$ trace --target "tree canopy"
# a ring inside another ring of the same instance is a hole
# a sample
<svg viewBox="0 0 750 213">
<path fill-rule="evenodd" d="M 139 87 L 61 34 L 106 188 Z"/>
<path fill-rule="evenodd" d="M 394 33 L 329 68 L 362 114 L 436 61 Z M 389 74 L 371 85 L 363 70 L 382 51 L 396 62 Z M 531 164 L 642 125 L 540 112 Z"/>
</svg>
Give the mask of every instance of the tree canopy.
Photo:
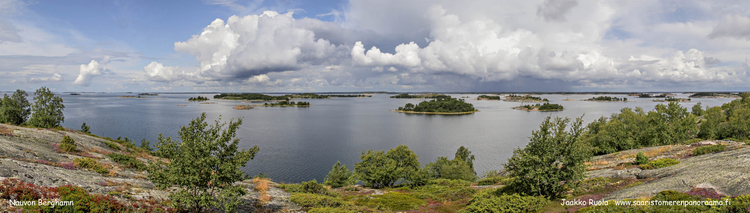
<svg viewBox="0 0 750 213">
<path fill-rule="evenodd" d="M 200 212 L 207 207 L 220 207 L 227 211 L 232 211 L 239 202 L 239 196 L 245 193 L 241 186 L 233 186 L 234 182 L 242 180 L 244 172 L 239 168 L 244 166 L 252 159 L 259 150 L 257 146 L 247 150 L 239 150 L 239 139 L 235 138 L 237 130 L 242 123 L 242 119 L 231 120 L 228 125 L 220 123 L 220 119 L 210 126 L 205 122 L 206 114 L 202 112 L 201 116 L 191 121 L 188 126 L 182 126 L 178 132 L 181 141 L 174 141 L 169 138 L 159 137 L 159 142 L 156 147 L 162 156 L 170 158 L 172 162 L 166 163 L 157 162 L 149 166 L 149 179 L 160 187 L 167 187 L 178 186 L 180 190 L 170 195 L 173 205 L 190 209 L 195 212 Z"/>
<path fill-rule="evenodd" d="M 59 126 L 64 120 L 63 110 L 65 107 L 63 103 L 63 99 L 53 93 L 46 87 L 42 87 L 35 91 L 34 103 L 32 106 L 33 113 L 29 122 L 32 126 L 43 128 L 50 128 Z"/>
</svg>

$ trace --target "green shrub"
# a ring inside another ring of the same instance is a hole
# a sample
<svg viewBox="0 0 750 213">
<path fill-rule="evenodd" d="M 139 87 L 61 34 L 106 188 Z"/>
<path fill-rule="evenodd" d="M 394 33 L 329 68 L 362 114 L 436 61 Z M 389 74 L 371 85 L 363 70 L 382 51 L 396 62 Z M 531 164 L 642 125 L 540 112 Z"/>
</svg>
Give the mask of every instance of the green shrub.
<svg viewBox="0 0 750 213">
<path fill-rule="evenodd" d="M 433 179 L 435 180 L 431 180 L 426 184 L 429 185 L 439 185 L 451 187 L 466 187 L 471 185 L 473 183 L 468 181 L 462 180 L 440 179 Z"/>
<path fill-rule="evenodd" d="M 153 151 L 153 149 L 150 145 L 150 141 L 145 139 L 144 137 L 141 141 L 140 148 L 144 150 L 149 153 Z"/>
<path fill-rule="evenodd" d="M 76 152 L 77 148 L 76 144 L 75 146 L 75 142 L 71 137 L 67 136 L 64 136 L 59 146 L 59 149 L 66 152 Z"/>
<path fill-rule="evenodd" d="M 83 132 L 89 134 L 90 134 L 90 129 L 89 125 L 88 127 L 84 121 L 81 126 L 81 132 Z"/>
<path fill-rule="evenodd" d="M 644 170 L 653 169 L 663 168 L 681 163 L 679 161 L 669 158 L 661 158 L 663 159 L 653 160 L 646 164 L 641 165 L 638 167 Z"/>
<path fill-rule="evenodd" d="M 95 160 L 90 158 L 83 157 L 81 158 L 77 158 L 73 159 L 74 164 L 78 167 L 81 168 L 85 168 L 89 170 L 92 170 L 103 175 L 109 174 L 109 170 L 105 167 Z"/>
<path fill-rule="evenodd" d="M 492 177 L 489 177 L 481 179 L 477 181 L 478 185 L 482 186 L 485 185 L 494 185 L 498 183 L 500 183 L 503 178 L 502 176 L 496 176 Z"/>
<path fill-rule="evenodd" d="M 690 195 L 686 193 L 673 191 L 671 190 L 665 190 L 667 191 L 662 191 L 653 196 L 650 200 L 653 201 L 684 201 L 699 200 L 699 199 Z"/>
<path fill-rule="evenodd" d="M 298 193 L 292 193 L 290 200 L 295 203 L 304 208 L 327 207 L 337 207 L 347 205 L 348 203 L 339 197 L 335 197 L 318 194 Z"/>
<path fill-rule="evenodd" d="M 712 153 L 724 151 L 726 150 L 726 146 L 724 145 L 708 145 L 710 146 L 705 146 L 699 147 L 693 150 L 693 156 L 698 156 L 700 155 Z"/>
<path fill-rule="evenodd" d="M 136 158 L 132 156 L 114 153 L 111 153 L 106 156 L 109 156 L 115 162 L 119 164 L 123 165 L 129 168 L 133 168 L 137 170 L 142 171 L 146 170 L 147 168 L 146 164 L 140 161 Z"/>
<path fill-rule="evenodd" d="M 648 157 L 643 154 L 644 153 L 639 151 L 636 156 L 636 158 L 633 164 L 638 165 L 640 165 L 648 163 L 649 159 Z"/>
<path fill-rule="evenodd" d="M 457 179 L 463 180 L 472 181 L 476 180 L 476 173 L 473 167 L 473 162 L 475 158 L 468 149 L 462 146 L 457 150 L 454 160 L 449 160 L 445 157 L 438 157 L 437 161 L 427 164 L 426 168 L 432 178 Z"/>
<path fill-rule="evenodd" d="M 74 203 L 73 207 L 76 212 L 124 212 L 124 206 L 118 202 L 111 196 L 99 195 L 90 195 L 82 188 L 66 185 L 57 188 L 60 195 L 60 200 L 65 201 L 73 201 Z M 54 208 L 55 212 L 68 212 L 60 208 Z"/>
<path fill-rule="evenodd" d="M 420 164 L 418 160 L 418 156 L 405 145 L 400 145 L 394 149 L 390 149 L 387 153 L 383 151 L 376 151 L 370 150 L 366 152 L 363 151 L 360 157 L 361 161 L 355 164 L 355 174 L 358 179 L 363 181 L 368 186 L 377 188 L 388 187 L 392 187 L 399 180 L 404 181 L 408 183 L 417 178 L 422 177 L 420 174 Z"/>
<path fill-rule="evenodd" d="M 551 117 L 547 117 L 538 130 L 533 131 L 528 145 L 523 149 L 515 149 L 513 155 L 504 166 L 511 173 L 510 177 L 514 178 L 509 185 L 518 193 L 555 198 L 568 191 L 578 181 L 584 179 L 586 168 L 584 162 L 591 158 L 587 144 L 580 137 L 583 131 L 582 126 L 583 118 L 578 118 L 572 124 L 570 131 L 566 131 L 570 118 L 556 118 L 551 122 Z"/>
<path fill-rule="evenodd" d="M 339 208 L 336 208 L 325 207 L 321 208 L 314 208 L 309 210 L 308 213 L 357 213 L 357 211 Z"/>
<path fill-rule="evenodd" d="M 321 194 L 323 194 L 328 190 L 320 184 L 319 185 L 315 179 L 313 179 L 313 180 L 305 182 L 302 182 L 302 190 L 306 193 Z"/>
<path fill-rule="evenodd" d="M 121 149 L 117 144 L 106 141 L 104 141 L 104 144 L 108 146 L 110 148 L 114 150 L 121 150 Z"/>
<path fill-rule="evenodd" d="M 332 169 L 328 174 L 324 180 L 324 184 L 332 187 L 337 188 L 354 184 L 355 180 L 353 177 L 353 173 L 350 171 L 346 165 L 342 166 L 340 162 L 337 162 L 332 168 Z"/>
<path fill-rule="evenodd" d="M 154 183 L 160 188 L 176 187 L 180 190 L 169 195 L 174 208 L 184 208 L 194 212 L 201 212 L 209 208 L 216 208 L 226 212 L 232 212 L 241 201 L 239 197 L 245 193 L 242 187 L 232 184 L 243 179 L 244 172 L 240 169 L 253 159 L 259 150 L 257 146 L 247 149 L 239 149 L 240 139 L 234 139 L 236 132 L 242 124 L 242 119 L 232 120 L 227 124 L 217 120 L 211 126 L 205 121 L 207 113 L 201 113 L 200 117 L 194 119 L 186 126 L 182 126 L 178 132 L 180 142 L 167 138 L 170 141 L 166 143 L 160 133 L 159 139 L 160 143 L 155 147 L 160 150 L 165 148 L 170 149 L 170 163 L 157 161 L 149 166 L 149 180 Z M 170 144 L 175 146 L 165 147 L 159 145 Z"/>
<path fill-rule="evenodd" d="M 457 186 L 435 185 L 426 185 L 417 188 L 413 190 L 413 194 L 417 195 L 420 199 L 430 199 L 436 201 L 456 201 L 465 199 L 470 197 L 478 191 L 474 188 L 463 186 Z"/>
<path fill-rule="evenodd" d="M 478 212 L 485 213 L 491 213 L 498 212 L 496 213 L 509 212 L 537 212 L 549 202 L 547 199 L 541 196 L 523 196 L 516 194 L 509 194 L 511 195 L 502 194 L 498 195 L 496 190 L 485 190 L 479 193 L 478 193 L 469 201 L 469 205 L 465 208 L 459 211 L 462 213 L 474 213 Z"/>
<path fill-rule="evenodd" d="M 382 210 L 403 211 L 416 209 L 427 204 L 427 202 L 418 198 L 414 194 L 395 192 L 391 192 L 386 194 L 380 195 L 376 195 L 359 197 L 355 202 L 357 205 L 370 207 L 371 208 Z"/>
</svg>

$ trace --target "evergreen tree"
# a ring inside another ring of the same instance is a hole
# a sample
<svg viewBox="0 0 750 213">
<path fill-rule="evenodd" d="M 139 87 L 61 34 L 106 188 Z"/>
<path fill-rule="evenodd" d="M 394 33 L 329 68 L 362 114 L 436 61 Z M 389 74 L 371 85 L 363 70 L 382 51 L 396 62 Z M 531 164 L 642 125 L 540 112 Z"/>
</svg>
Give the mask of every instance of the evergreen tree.
<svg viewBox="0 0 750 213">
<path fill-rule="evenodd" d="M 342 166 L 340 162 L 337 162 L 332 168 L 332 169 L 328 174 L 324 180 L 324 184 L 332 187 L 337 188 L 354 184 L 355 180 L 351 172 L 346 165 Z"/>
</svg>

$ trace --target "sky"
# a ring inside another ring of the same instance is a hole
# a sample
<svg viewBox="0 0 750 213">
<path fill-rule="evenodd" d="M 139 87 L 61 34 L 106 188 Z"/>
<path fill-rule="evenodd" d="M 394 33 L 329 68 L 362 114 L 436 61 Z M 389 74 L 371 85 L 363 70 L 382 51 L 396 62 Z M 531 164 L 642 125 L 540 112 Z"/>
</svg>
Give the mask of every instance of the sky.
<svg viewBox="0 0 750 213">
<path fill-rule="evenodd" d="M 750 91 L 750 1 L 728 0 L 705 1 L 683 0 L 532 0 L 525 1 L 483 0 L 464 1 L 446 0 L 335 0 L 331 1 L 271 0 L 209 0 L 197 1 L 94 0 L 48 1 L 0 0 L 0 91 L 24 90 L 31 91 L 43 86 L 57 92 L 345 92 L 368 91 L 496 92 L 675 91 Z"/>
</svg>

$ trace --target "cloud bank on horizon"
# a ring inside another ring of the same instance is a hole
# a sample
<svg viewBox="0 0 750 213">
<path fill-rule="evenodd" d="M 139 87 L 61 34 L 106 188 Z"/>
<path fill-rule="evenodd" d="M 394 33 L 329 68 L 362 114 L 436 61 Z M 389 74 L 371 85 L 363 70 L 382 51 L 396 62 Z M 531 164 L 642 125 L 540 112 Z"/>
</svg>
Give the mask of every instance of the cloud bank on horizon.
<svg viewBox="0 0 750 213">
<path fill-rule="evenodd" d="M 54 84 L 58 87 L 71 90 L 103 89 L 103 85 L 117 85 L 114 90 L 129 90 L 290 91 L 544 91 L 750 90 L 750 19 L 749 2 L 725 1 L 702 2 L 565 0 L 515 1 L 474 1 L 470 3 L 444 0 L 422 0 L 406 1 L 383 0 L 379 1 L 351 1 L 326 13 L 300 17 L 306 8 L 289 8 L 285 11 L 275 10 L 253 11 L 267 8 L 235 1 L 224 1 L 223 7 L 233 12 L 250 11 L 247 15 L 233 15 L 224 19 L 204 20 L 208 25 L 185 40 L 174 41 L 172 53 L 148 57 L 125 42 L 111 42 L 119 45 L 77 49 L 69 42 L 46 38 L 44 29 L 22 24 L 11 15 L 0 15 L 0 63 L 0 72 L 10 74 L 0 80 L 5 90 L 11 90 L 14 84 Z M 100 44 L 81 34 L 73 43 Z M 22 6 L 7 3 L 0 3 L 0 11 Z M 36 51 L 35 46 L 49 45 L 48 51 Z"/>
</svg>

